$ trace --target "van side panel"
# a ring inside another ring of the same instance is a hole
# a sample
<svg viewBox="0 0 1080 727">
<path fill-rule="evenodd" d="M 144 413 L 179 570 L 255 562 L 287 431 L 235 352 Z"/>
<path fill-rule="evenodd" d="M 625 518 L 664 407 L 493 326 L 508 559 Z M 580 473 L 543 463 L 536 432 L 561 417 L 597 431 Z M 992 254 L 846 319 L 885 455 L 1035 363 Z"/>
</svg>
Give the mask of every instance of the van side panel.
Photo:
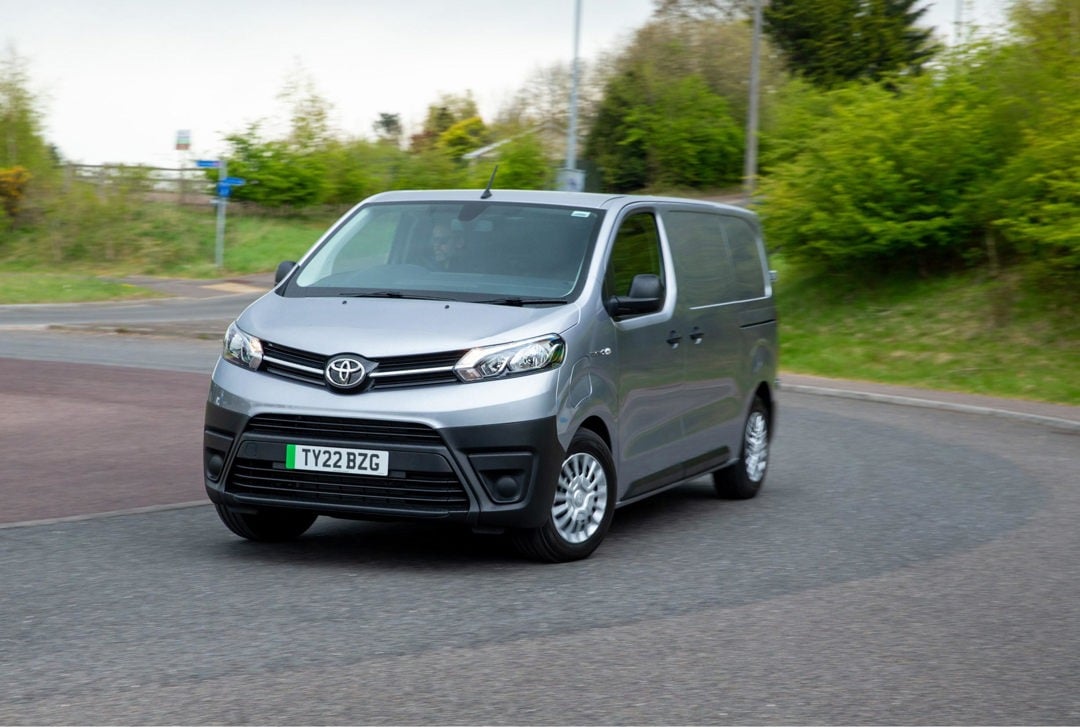
<svg viewBox="0 0 1080 727">
<path fill-rule="evenodd" d="M 743 340 L 739 334 L 736 314 L 730 304 L 735 288 L 730 252 L 723 241 L 721 216 L 709 211 L 669 210 L 662 216 L 680 284 L 679 313 L 686 336 L 685 380 L 689 396 L 683 414 L 684 438 L 699 467 L 721 464 L 731 457 L 737 441 L 743 412 L 742 397 Z"/>
<path fill-rule="evenodd" d="M 775 377 L 775 315 L 759 236 L 753 226 L 743 218 L 703 208 L 671 208 L 661 215 L 681 287 L 677 310 L 688 337 L 685 367 L 686 387 L 690 401 L 683 414 L 684 438 L 694 457 L 688 460 L 688 474 L 699 473 L 720 465 L 738 455 L 743 423 L 753 392 L 762 381 L 771 382 Z"/>
</svg>

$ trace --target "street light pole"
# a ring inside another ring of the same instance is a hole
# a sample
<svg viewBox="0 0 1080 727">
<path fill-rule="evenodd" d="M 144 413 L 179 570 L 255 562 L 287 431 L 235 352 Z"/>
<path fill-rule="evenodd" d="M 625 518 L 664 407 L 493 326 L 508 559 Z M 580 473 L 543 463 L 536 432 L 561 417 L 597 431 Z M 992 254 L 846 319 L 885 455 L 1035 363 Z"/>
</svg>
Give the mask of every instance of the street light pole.
<svg viewBox="0 0 1080 727">
<path fill-rule="evenodd" d="M 582 0 L 575 0 L 574 46 L 571 73 L 571 90 L 565 164 L 559 179 L 559 185 L 562 190 L 583 191 L 584 185 L 584 174 L 577 169 L 577 156 L 576 152 L 577 138 L 579 66 L 579 50 Z"/>
<path fill-rule="evenodd" d="M 581 14 L 581 0 L 575 0 L 574 50 L 571 74 L 571 86 L 570 109 L 567 142 L 566 169 L 576 169 L 577 116 L 579 72 L 579 49 Z"/>
<path fill-rule="evenodd" d="M 749 99 L 747 122 L 744 173 L 744 190 L 749 204 L 752 200 L 756 185 L 758 141 L 758 113 L 760 74 L 760 48 L 762 28 L 762 0 L 754 0 Z"/>
</svg>

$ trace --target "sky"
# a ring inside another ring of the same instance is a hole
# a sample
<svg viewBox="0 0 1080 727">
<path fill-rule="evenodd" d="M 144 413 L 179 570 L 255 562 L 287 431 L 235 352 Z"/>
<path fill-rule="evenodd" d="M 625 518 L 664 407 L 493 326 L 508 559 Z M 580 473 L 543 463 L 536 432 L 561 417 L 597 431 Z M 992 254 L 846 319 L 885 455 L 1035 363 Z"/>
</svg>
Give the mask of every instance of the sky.
<svg viewBox="0 0 1080 727">
<path fill-rule="evenodd" d="M 182 154 L 175 149 L 178 130 L 190 131 L 190 158 L 214 158 L 226 148 L 222 137 L 263 119 L 270 125 L 287 114 L 279 93 L 297 72 L 311 80 L 317 93 L 331 103 L 333 126 L 347 136 L 372 136 L 372 124 L 382 112 L 399 114 L 407 132 L 419 130 L 428 106 L 444 94 L 472 93 L 485 119 L 491 119 L 536 70 L 573 59 L 575 0 L 0 0 L 0 48 L 11 48 L 27 63 L 31 90 L 38 97 L 48 141 L 56 145 L 65 160 L 87 164 L 114 163 L 179 166 Z M 585 62 L 622 47 L 652 14 L 653 0 L 581 0 L 580 56 Z M 959 6 L 964 20 L 989 28 L 1001 23 L 1008 0 L 928 0 L 924 24 L 935 26 L 944 41 L 951 38 Z"/>
</svg>

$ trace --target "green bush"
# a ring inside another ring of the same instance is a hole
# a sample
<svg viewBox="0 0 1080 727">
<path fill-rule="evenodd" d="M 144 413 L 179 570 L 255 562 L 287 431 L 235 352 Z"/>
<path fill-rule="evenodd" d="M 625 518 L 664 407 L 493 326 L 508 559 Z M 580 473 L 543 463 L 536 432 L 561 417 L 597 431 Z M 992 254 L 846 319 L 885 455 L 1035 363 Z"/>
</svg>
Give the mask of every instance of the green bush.
<svg viewBox="0 0 1080 727">
<path fill-rule="evenodd" d="M 983 185 L 983 177 L 992 171 L 983 107 L 963 89 L 943 89 L 928 79 L 908 83 L 900 95 L 878 85 L 850 87 L 828 94 L 833 111 L 812 127 L 805 148 L 790 161 L 775 166 L 762 183 L 762 210 L 773 245 L 781 245 L 792 258 L 831 268 L 870 265 L 923 265 L 959 257 L 973 242 L 974 226 L 959 214 L 969 190 Z"/>
</svg>

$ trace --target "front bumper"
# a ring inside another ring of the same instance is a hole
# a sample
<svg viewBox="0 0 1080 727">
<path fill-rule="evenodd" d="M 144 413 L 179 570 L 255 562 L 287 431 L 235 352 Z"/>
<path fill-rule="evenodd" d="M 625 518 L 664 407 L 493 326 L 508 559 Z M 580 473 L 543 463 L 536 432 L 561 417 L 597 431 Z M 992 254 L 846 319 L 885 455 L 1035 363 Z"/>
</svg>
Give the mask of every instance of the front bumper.
<svg viewBox="0 0 1080 727">
<path fill-rule="evenodd" d="M 273 407 L 256 404 L 233 408 L 239 398 L 220 387 L 217 372 L 206 409 L 204 437 L 204 482 L 211 501 L 241 509 L 282 508 L 299 509 L 330 516 L 359 519 L 436 519 L 485 528 L 538 527 L 549 513 L 564 451 L 557 434 L 555 413 L 520 421 L 482 424 L 439 426 L 419 415 L 407 420 L 379 416 L 378 410 L 329 411 L 324 408 Z M 303 471 L 286 468 L 286 448 L 288 444 L 385 451 L 390 459 L 386 476 Z M 261 375 L 237 370 L 226 364 L 219 367 L 222 378 L 248 382 Z M 465 395 L 481 385 L 453 386 L 465 405 L 475 400 Z M 351 405 L 376 402 L 373 393 L 347 397 Z"/>
</svg>

